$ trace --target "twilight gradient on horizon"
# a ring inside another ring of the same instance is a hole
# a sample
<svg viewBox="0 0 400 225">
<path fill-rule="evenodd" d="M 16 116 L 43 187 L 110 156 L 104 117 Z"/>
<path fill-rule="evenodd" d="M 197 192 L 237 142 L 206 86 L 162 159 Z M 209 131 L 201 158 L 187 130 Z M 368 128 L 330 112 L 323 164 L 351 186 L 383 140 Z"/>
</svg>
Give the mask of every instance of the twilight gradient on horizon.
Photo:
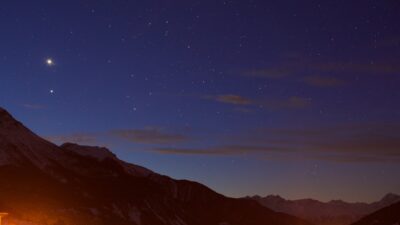
<svg viewBox="0 0 400 225">
<path fill-rule="evenodd" d="M 400 191 L 400 91 L 400 2 L 394 0 L 374 1 L 226 1 L 54 1 L 42 0 L 29 2 L 16 0 L 3 2 L 0 6 L 0 104 L 37 133 L 58 144 L 65 142 L 107 146 L 121 158 L 173 177 L 199 181 L 224 194 L 232 196 L 279 194 L 288 198 L 342 199 L 352 201 L 371 201 L 379 199 L 386 193 Z"/>
</svg>

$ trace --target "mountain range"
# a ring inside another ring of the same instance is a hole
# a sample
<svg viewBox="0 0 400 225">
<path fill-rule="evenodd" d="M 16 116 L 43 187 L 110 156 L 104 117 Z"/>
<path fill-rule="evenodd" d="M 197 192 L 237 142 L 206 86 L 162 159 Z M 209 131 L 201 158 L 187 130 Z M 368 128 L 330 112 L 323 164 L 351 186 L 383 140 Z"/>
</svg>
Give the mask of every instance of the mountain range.
<svg viewBox="0 0 400 225">
<path fill-rule="evenodd" d="M 350 203 L 339 200 L 335 200 L 327 202 L 323 202 L 312 199 L 287 200 L 277 195 L 270 195 L 265 197 L 255 196 L 249 198 L 257 201 L 264 206 L 278 212 L 282 212 L 302 218 L 318 225 L 348 225 L 369 214 L 400 201 L 400 196 L 395 194 L 389 193 L 380 200 L 369 204 L 367 203 Z"/>
<path fill-rule="evenodd" d="M 229 198 L 215 192 L 202 184 L 186 180 L 176 180 L 156 173 L 143 167 L 125 162 L 117 158 L 112 152 L 105 148 L 84 146 L 68 143 L 58 146 L 45 140 L 35 134 L 14 118 L 5 110 L 0 107 L 0 212 L 6 212 L 10 215 L 4 218 L 4 223 L 18 225 L 152 225 L 262 225 L 266 224 L 277 225 L 311 225 L 304 220 L 284 213 L 274 211 L 262 206 L 256 201 L 249 199 L 239 199 Z"/>
</svg>

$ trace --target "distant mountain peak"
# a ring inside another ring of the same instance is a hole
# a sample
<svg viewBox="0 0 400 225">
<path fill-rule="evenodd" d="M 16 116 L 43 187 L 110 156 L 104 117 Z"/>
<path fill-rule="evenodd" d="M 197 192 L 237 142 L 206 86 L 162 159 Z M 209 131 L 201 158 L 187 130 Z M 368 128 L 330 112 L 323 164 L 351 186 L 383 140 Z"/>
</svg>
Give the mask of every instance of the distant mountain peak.
<svg viewBox="0 0 400 225">
<path fill-rule="evenodd" d="M 266 197 L 266 198 L 271 199 L 278 200 L 282 200 L 283 201 L 287 199 L 285 199 L 279 195 L 269 195 L 267 196 Z"/>
<path fill-rule="evenodd" d="M 116 159 L 116 155 L 113 153 L 108 149 L 104 147 L 99 147 L 85 146 L 72 143 L 65 143 L 60 146 L 63 150 L 65 150 L 70 151 L 79 155 L 90 157 L 101 161 L 107 158 L 114 159 Z"/>
<path fill-rule="evenodd" d="M 400 195 L 398 195 L 393 193 L 389 193 L 385 195 L 381 200 L 381 202 L 391 202 L 396 203 L 394 202 L 400 201 Z"/>
</svg>

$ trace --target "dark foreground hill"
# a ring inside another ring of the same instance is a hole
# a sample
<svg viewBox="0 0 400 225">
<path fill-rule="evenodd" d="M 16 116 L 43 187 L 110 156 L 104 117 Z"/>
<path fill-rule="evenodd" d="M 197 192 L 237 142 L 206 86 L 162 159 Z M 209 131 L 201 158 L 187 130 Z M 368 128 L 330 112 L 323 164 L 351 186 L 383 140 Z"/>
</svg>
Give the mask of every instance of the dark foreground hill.
<svg viewBox="0 0 400 225">
<path fill-rule="evenodd" d="M 121 161 L 109 149 L 68 144 L 57 146 L 41 138 L 33 133 L 22 124 L 14 119 L 8 112 L 0 108 L 0 211 L 9 212 L 6 223 L 20 225 L 24 224 L 45 225 L 195 225 L 308 225 L 308 223 L 298 218 L 270 210 L 260 205 L 256 201 L 247 199 L 234 199 L 223 196 L 198 183 L 184 180 L 176 180 L 153 172 L 142 167 Z"/>
<path fill-rule="evenodd" d="M 355 223 L 351 224 L 354 225 L 399 225 L 400 223 L 400 202 L 397 203 L 392 205 L 384 208 L 364 217 L 360 220 Z"/>
</svg>

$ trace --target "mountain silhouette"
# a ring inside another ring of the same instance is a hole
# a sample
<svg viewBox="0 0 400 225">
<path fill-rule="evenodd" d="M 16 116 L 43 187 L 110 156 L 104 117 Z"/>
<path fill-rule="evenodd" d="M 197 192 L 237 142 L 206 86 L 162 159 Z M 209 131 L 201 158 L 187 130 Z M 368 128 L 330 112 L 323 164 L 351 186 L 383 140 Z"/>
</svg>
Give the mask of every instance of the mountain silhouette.
<svg viewBox="0 0 400 225">
<path fill-rule="evenodd" d="M 218 225 L 310 225 L 307 221 L 282 213 L 275 212 L 262 206 L 254 200 L 229 198 L 215 192 L 202 184 L 185 180 L 177 180 L 158 174 L 143 167 L 125 162 L 117 158 L 112 152 L 105 148 L 85 146 L 69 143 L 58 146 L 38 136 L 12 117 L 6 110 L 0 108 L 0 212 L 8 212 L 9 216 L 5 218 L 4 222 L 9 224 L 40 225 Z"/>
<path fill-rule="evenodd" d="M 388 206 L 373 213 L 364 217 L 358 221 L 352 224 L 353 225 L 399 225 L 400 223 L 400 202 L 399 202 L 392 205 Z"/>
<path fill-rule="evenodd" d="M 288 200 L 276 195 L 270 195 L 265 197 L 255 196 L 249 198 L 257 201 L 261 204 L 277 212 L 282 212 L 302 218 L 318 225 L 347 225 L 352 223 L 364 216 L 385 207 L 400 201 L 400 196 L 395 194 L 390 193 L 386 195 L 379 201 L 370 204 L 364 203 L 349 203 L 339 200 L 335 200 L 327 202 L 323 202 L 312 199 Z"/>
</svg>

